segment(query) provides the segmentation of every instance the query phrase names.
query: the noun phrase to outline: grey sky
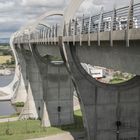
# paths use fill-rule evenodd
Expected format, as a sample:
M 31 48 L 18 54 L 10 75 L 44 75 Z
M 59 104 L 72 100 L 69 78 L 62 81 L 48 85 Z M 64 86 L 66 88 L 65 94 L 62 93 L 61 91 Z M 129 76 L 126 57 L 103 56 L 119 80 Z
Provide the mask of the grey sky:
M 11 33 L 17 30 L 22 26 L 26 24 L 29 20 L 34 19 L 45 12 L 46 12 L 53 9 L 64 9 L 68 3 L 70 1 L 68 0 L 0 0 L 0 38 L 8 37 L 12 34 Z M 85 0 L 85 1 L 81 6 L 79 12 L 80 13 L 86 12 L 90 14 L 95 14 L 100 11 L 101 6 L 105 6 L 105 10 L 112 10 L 112 9 L 115 2 L 117 7 L 128 5 L 130 1 L 128 0 Z M 139 2 L 140 0 L 135 0 L 135 2 Z

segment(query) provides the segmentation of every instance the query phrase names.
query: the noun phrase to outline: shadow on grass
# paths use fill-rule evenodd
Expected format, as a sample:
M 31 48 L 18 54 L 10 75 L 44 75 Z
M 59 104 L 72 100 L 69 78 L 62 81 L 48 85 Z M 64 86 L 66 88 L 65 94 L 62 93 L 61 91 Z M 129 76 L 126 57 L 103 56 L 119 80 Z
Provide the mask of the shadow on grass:
M 75 140 L 85 140 L 86 135 L 83 123 L 83 120 L 82 115 L 80 110 L 79 110 L 75 112 L 74 117 L 74 123 L 69 125 L 64 125 L 60 126 L 60 129 L 64 131 L 70 132 L 72 136 L 73 136 Z
M 70 132 L 71 134 L 75 139 L 76 140 L 84 140 L 82 139 L 84 131 L 83 123 L 82 114 L 80 110 L 79 110 L 75 112 L 74 113 L 74 123 L 69 125 L 56 126 L 52 127 L 44 128 L 41 127 L 41 124 L 39 120 L 27 120 L 14 122 L 0 123 L 0 140 L 9 140 L 10 137 L 10 140 L 21 140 L 33 138 L 48 136 L 57 134 L 66 132 Z M 82 132 L 82 137 L 81 135 Z

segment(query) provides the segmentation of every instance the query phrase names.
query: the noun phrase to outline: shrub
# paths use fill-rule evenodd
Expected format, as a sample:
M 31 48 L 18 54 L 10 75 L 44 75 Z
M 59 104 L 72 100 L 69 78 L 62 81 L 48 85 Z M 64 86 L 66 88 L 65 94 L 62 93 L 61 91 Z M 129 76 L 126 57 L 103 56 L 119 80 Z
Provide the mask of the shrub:
M 24 107 L 24 102 L 18 102 L 14 104 L 16 107 Z

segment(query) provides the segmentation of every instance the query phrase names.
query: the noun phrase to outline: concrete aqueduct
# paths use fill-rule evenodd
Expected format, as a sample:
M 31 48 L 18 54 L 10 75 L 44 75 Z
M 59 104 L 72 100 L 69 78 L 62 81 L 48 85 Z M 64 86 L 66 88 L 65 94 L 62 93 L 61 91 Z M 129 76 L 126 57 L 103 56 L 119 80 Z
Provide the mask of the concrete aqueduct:
M 46 103 L 46 109 L 50 118 L 52 118 L 52 122 L 55 122 L 53 118 L 61 118 L 62 123 L 66 122 L 70 123 L 73 122 L 72 109 L 72 92 L 68 92 L 70 81 L 68 74 L 71 76 L 71 79 L 79 97 L 84 120 L 84 125 L 86 129 L 88 140 L 140 140 L 140 60 L 140 50 L 139 46 L 140 42 L 140 4 L 134 4 L 133 0 L 131 0 L 130 5 L 128 6 L 105 13 L 102 12 L 98 15 L 94 15 L 88 18 L 83 18 L 81 21 L 77 19 L 72 20 L 79 7 L 84 0 L 72 0 L 70 4 L 64 13 L 63 18 L 62 25 L 59 31 L 59 26 L 48 26 L 42 31 L 38 32 L 30 26 L 24 28 L 24 29 L 17 32 L 13 35 L 13 46 L 18 55 L 20 62 L 23 58 L 27 66 L 26 67 L 26 71 L 28 82 L 27 93 L 33 96 L 36 105 L 39 99 L 40 104 Z M 135 73 L 137 76 L 127 82 L 119 84 L 113 85 L 101 83 L 92 78 L 84 69 L 81 65 L 81 62 L 115 69 L 132 73 Z M 63 62 L 59 61 L 55 62 L 50 56 L 54 56 L 63 59 Z M 124 18 L 125 23 L 123 27 L 121 26 L 119 18 Z M 41 19 L 35 26 L 40 23 Z M 24 67 L 21 62 L 21 67 Z M 51 16 L 56 14 L 50 14 Z M 65 63 L 66 69 L 64 66 Z

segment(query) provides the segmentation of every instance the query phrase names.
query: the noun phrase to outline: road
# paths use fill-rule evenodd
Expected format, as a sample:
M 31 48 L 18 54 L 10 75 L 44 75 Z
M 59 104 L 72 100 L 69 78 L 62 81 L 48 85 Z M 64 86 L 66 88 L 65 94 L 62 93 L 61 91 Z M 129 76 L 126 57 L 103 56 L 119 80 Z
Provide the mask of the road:
M 62 133 L 64 134 L 59 134 L 52 136 L 42 138 L 30 139 L 31 140 L 74 140 L 74 139 L 71 135 L 70 133 Z
M 83 137 L 84 133 L 82 132 L 78 132 L 73 134 L 74 136 L 74 137 L 70 134 L 72 133 L 67 132 L 65 133 L 59 134 L 52 136 L 45 137 L 43 138 L 29 139 L 28 140 L 85 140 Z M 75 139 L 74 138 L 75 136 Z

